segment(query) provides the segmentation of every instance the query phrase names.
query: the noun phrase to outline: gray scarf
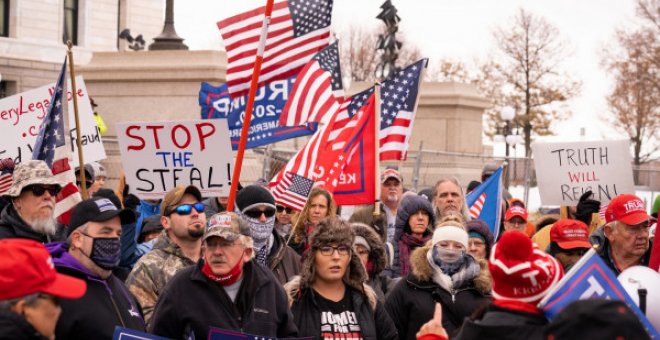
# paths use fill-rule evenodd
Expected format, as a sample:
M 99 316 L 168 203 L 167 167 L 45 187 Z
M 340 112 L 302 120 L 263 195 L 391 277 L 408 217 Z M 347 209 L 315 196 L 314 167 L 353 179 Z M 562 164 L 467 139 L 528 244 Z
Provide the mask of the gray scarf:
M 454 291 L 471 285 L 476 277 L 480 274 L 480 267 L 477 261 L 471 255 L 467 254 L 463 251 L 459 251 L 460 256 L 456 256 L 456 251 L 449 251 L 454 253 L 449 253 L 448 250 L 437 247 L 432 247 L 427 254 L 427 259 L 433 270 L 433 281 L 442 287 L 450 291 Z M 443 268 L 451 268 L 451 273 L 445 271 Z M 444 260 L 453 260 L 453 263 L 449 263 Z M 455 265 L 460 262 L 460 265 Z

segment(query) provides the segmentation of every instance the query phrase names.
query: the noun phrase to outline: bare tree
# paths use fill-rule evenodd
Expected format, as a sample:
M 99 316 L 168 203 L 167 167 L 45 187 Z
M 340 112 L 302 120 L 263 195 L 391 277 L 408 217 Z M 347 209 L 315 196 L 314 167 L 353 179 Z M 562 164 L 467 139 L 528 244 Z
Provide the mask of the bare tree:
M 643 21 L 640 28 L 632 32 L 619 31 L 616 35 L 616 44 L 607 50 L 603 58 L 603 62 L 614 78 L 615 85 L 606 99 L 612 115 L 611 123 L 616 129 L 625 133 L 630 139 L 633 145 L 633 152 L 634 164 L 638 166 L 647 161 L 660 149 L 660 143 L 657 136 L 660 131 L 660 57 L 660 21 L 657 16 L 660 11 L 660 0 L 638 0 L 638 14 Z
M 425 74 L 425 80 L 429 81 L 444 82 L 448 82 L 471 83 L 475 81 L 475 77 L 470 73 L 467 65 L 460 61 L 449 59 L 440 59 L 438 62 L 431 64 Z
M 339 34 L 340 44 L 340 58 L 343 72 L 349 81 L 368 81 L 373 82 L 375 79 L 374 72 L 379 60 L 381 52 L 376 51 L 376 46 L 379 32 L 377 29 L 369 30 L 363 28 L 349 27 L 347 30 Z M 422 58 L 421 54 L 416 46 L 404 40 L 402 34 L 400 38 L 403 42 L 396 65 L 398 67 L 404 67 Z
M 532 133 L 539 135 L 552 135 L 551 122 L 569 116 L 570 112 L 566 107 L 566 101 L 578 94 L 581 84 L 560 70 L 559 64 L 566 55 L 567 51 L 566 43 L 560 40 L 559 30 L 541 17 L 536 16 L 521 9 L 514 18 L 510 27 L 496 29 L 493 33 L 499 48 L 499 55 L 494 56 L 494 61 L 482 65 L 479 86 L 493 102 L 493 108 L 487 111 L 491 124 L 490 128 L 500 121 L 499 112 L 502 106 L 514 106 L 518 114 L 513 122 L 523 127 L 526 157 L 531 154 Z

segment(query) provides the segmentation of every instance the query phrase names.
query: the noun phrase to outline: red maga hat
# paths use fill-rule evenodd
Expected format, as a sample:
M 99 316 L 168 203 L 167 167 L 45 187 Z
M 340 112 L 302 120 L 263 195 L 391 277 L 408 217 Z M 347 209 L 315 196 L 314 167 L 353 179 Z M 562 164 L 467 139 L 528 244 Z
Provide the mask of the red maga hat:
M 57 273 L 50 255 L 44 246 L 36 241 L 25 239 L 6 239 L 0 241 L 0 287 L 0 301 L 18 298 L 36 293 L 44 293 L 59 297 L 72 299 L 81 297 L 86 292 L 86 284 L 83 280 Z
M 514 217 L 518 216 L 522 218 L 526 221 L 528 220 L 528 214 L 525 208 L 520 206 L 515 205 L 515 206 L 510 207 L 506 212 L 505 217 L 505 221 L 509 221 Z
M 589 233 L 587 225 L 579 220 L 569 219 L 561 219 L 554 223 L 551 229 L 550 236 L 551 241 L 555 242 L 563 249 L 586 248 L 590 248 L 593 246 L 588 242 Z
M 614 221 L 620 221 L 629 225 L 637 225 L 652 218 L 646 211 L 644 202 L 637 196 L 629 194 L 622 194 L 611 200 L 606 209 L 605 214 L 605 218 L 607 223 Z

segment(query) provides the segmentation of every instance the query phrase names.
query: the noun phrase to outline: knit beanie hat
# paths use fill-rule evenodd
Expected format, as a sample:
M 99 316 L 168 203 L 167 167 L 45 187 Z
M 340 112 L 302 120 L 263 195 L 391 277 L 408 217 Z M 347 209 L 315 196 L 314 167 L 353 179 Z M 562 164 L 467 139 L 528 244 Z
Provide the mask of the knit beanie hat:
M 275 200 L 273 196 L 269 190 L 260 185 L 250 185 L 245 187 L 238 192 L 236 196 L 236 205 L 239 211 L 243 212 L 247 209 L 256 204 L 270 204 L 275 209 Z
M 516 231 L 509 231 L 504 233 L 500 239 L 492 248 L 489 261 L 489 267 L 493 283 L 493 297 L 498 300 L 511 300 L 535 304 L 539 302 L 563 276 L 563 270 L 561 264 L 551 256 L 540 250 L 526 234 Z
M 443 223 L 438 225 L 434 231 L 431 244 L 434 245 L 441 241 L 445 241 L 449 240 L 457 242 L 463 245 L 465 249 L 468 249 L 468 235 L 464 228 L 459 223 L 453 224 L 447 223 Z
M 487 223 L 482 220 L 478 219 L 473 219 L 466 222 L 466 228 L 469 234 L 475 232 L 481 235 L 486 243 L 487 249 L 491 249 L 494 242 L 494 237 Z

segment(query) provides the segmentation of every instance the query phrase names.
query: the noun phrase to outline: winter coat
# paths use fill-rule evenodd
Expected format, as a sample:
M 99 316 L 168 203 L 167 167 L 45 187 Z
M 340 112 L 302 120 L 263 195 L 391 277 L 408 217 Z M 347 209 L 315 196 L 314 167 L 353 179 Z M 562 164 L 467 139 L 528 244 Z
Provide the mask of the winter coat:
M 218 203 L 216 197 L 211 197 L 209 198 L 204 200 L 200 203 L 203 203 L 205 207 L 205 210 L 204 210 L 207 220 L 209 220 L 211 216 L 212 216 L 218 213 L 226 211 L 226 208 Z
M 60 299 L 62 313 L 56 325 L 56 339 L 112 339 L 115 326 L 144 331 L 145 326 L 141 311 L 137 302 L 123 283 L 116 277 L 112 275 L 105 279 L 99 277 L 87 269 L 68 253 L 68 245 L 64 243 L 52 243 L 46 245 L 52 257 L 57 271 L 86 281 L 87 289 L 84 295 L 79 299 Z
M 241 286 L 234 304 L 222 287 L 205 276 L 201 271 L 204 261 L 200 260 L 197 265 L 186 268 L 177 273 L 168 284 L 157 302 L 149 332 L 159 335 L 176 339 L 186 338 L 193 332 L 195 339 L 208 339 L 209 327 L 269 337 L 297 337 L 297 331 L 291 312 L 287 306 L 286 294 L 269 269 L 252 261 L 245 264 Z
M 47 243 L 57 240 L 42 233 L 33 230 L 19 215 L 11 203 L 4 208 L 0 214 L 0 239 L 15 238 L 21 238 L 34 240 L 41 243 Z
M 155 215 L 160 215 L 161 203 L 155 204 L 142 200 L 140 200 L 140 204 L 138 205 L 136 210 L 138 217 L 136 223 L 136 229 L 135 233 L 136 237 L 140 235 L 142 231 L 143 221 L 146 218 Z
M 443 312 L 443 326 L 450 335 L 460 327 L 464 318 L 470 315 L 482 304 L 488 299 L 491 289 L 491 283 L 486 261 L 478 260 L 480 267 L 479 275 L 468 285 L 455 291 L 450 288 L 438 285 L 433 279 L 433 270 L 427 259 L 427 253 L 431 248 L 430 244 L 415 250 L 411 257 L 411 271 L 405 279 L 400 280 L 386 298 L 385 307 L 394 323 L 398 327 L 399 339 L 405 339 L 412 340 L 422 325 L 432 319 L 436 302 L 441 303 Z M 448 280 L 452 280 L 446 275 L 442 274 Z
M 362 336 L 364 340 L 377 339 L 393 340 L 397 339 L 397 332 L 395 327 L 384 308 L 381 302 L 378 301 L 375 292 L 366 285 L 363 293 L 346 284 L 346 293 L 351 295 L 353 310 L 359 323 Z M 311 287 L 300 291 L 300 277 L 297 277 L 285 285 L 290 307 L 293 314 L 295 323 L 298 328 L 298 337 L 312 337 L 315 339 L 320 339 L 321 329 L 321 312 L 318 306 L 316 293 Z
M 404 233 L 413 234 L 408 223 L 410 216 L 420 210 L 426 211 L 429 215 L 429 230 L 424 234 L 425 236 L 431 234 L 435 224 L 435 216 L 433 212 L 433 207 L 427 199 L 421 196 L 405 196 L 401 201 L 397 214 L 397 217 L 395 225 L 395 232 L 394 241 L 392 245 L 394 252 L 392 265 L 388 272 L 388 276 L 395 278 L 401 276 L 401 269 L 399 243 Z M 411 255 L 414 249 L 410 249 Z
M 42 335 L 22 316 L 10 311 L 0 310 L 0 339 L 7 340 L 47 340 L 47 338 Z
M 459 332 L 453 339 L 484 339 L 517 340 L 519 339 L 530 340 L 544 339 L 543 334 L 543 328 L 548 322 L 546 318 L 541 314 L 536 314 L 499 307 L 494 305 L 490 305 L 487 311 L 480 320 L 466 320 Z
M 131 292 L 137 299 L 143 309 L 146 322 L 149 324 L 152 316 L 153 310 L 159 296 L 164 290 L 166 285 L 177 272 L 187 267 L 194 265 L 196 263 L 185 256 L 179 246 L 170 239 L 164 229 L 157 239 L 152 251 L 143 256 L 136 264 L 126 280 L 126 285 Z
M 382 240 L 375 230 L 367 225 L 355 222 L 352 226 L 356 236 L 361 236 L 366 240 L 370 247 L 369 260 L 373 265 L 372 271 L 368 273 L 369 277 L 368 282 L 369 286 L 374 290 L 377 295 L 378 299 L 382 302 L 385 296 L 394 285 L 393 282 L 394 280 L 385 275 L 383 271 L 389 263 L 386 250 Z
M 381 203 L 380 210 L 380 214 L 378 219 L 374 220 L 374 216 L 373 213 L 376 206 L 372 204 L 370 205 L 366 205 L 356 209 L 350 217 L 349 222 L 353 223 L 355 222 L 364 224 L 371 227 L 378 234 L 381 239 L 383 243 L 387 241 L 387 229 L 390 222 L 393 223 L 396 221 L 388 221 L 387 215 Z
M 272 271 L 279 282 L 283 285 L 294 277 L 300 273 L 301 261 L 300 255 L 297 254 L 291 247 L 287 246 L 285 241 L 282 236 L 279 235 L 276 230 L 273 230 L 274 238 L 274 243 L 267 259 L 268 266 Z

